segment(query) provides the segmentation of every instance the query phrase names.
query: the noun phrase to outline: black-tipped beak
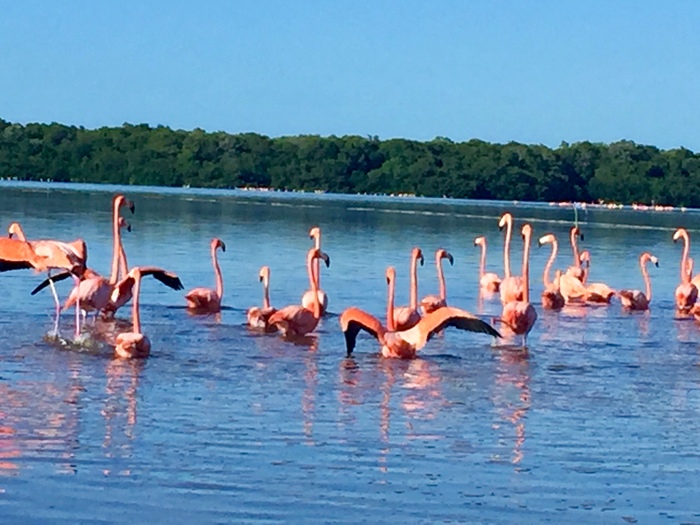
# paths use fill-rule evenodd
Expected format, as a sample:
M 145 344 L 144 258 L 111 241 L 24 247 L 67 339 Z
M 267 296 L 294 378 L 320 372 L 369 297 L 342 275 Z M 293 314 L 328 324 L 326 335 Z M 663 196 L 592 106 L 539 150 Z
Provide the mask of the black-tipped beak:
M 542 247 L 544 243 L 541 242 L 541 240 L 538 240 L 538 246 L 541 247 Z
M 224 242 L 222 242 L 224 241 L 220 242 L 220 246 L 223 252 L 226 252 L 226 246 Z
M 585 240 L 584 235 L 583 233 L 578 234 L 580 235 L 580 240 L 583 241 Z
M 132 214 L 136 213 L 135 212 L 135 205 L 132 201 L 128 201 L 128 207 Z
M 657 261 L 654 263 L 656 267 L 659 267 L 659 262 Z
M 259 282 L 263 282 L 263 277 L 261 274 L 259 277 Z
M 320 253 L 320 257 L 325 263 L 326 267 L 330 267 L 330 258 L 326 253 L 322 252 Z
M 422 254 L 419 258 L 420 265 L 423 266 L 424 264 L 424 258 Z
M 454 259 L 452 255 L 453 254 L 448 253 L 447 256 L 447 258 L 450 263 L 450 265 L 453 265 L 454 263 Z
M 674 238 L 672 239 L 674 243 L 675 244 L 676 244 L 678 240 L 678 238 Z
M 499 225 L 499 231 L 503 231 L 503 230 L 505 226 L 503 225 Z
M 126 228 L 127 232 L 131 232 L 132 230 L 132 229 L 130 224 L 128 224 Z

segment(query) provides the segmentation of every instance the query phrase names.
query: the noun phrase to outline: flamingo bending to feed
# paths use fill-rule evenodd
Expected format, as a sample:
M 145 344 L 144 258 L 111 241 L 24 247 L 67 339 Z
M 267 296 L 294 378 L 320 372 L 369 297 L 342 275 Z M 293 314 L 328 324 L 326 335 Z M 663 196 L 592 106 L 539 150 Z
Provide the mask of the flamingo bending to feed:
M 315 259 L 313 268 L 318 290 L 317 294 L 321 305 L 321 315 L 325 314 L 327 310 L 328 298 L 325 292 L 321 290 L 320 277 L 320 261 Z M 319 250 L 321 249 L 321 231 L 319 227 L 313 227 L 309 232 L 309 237 L 315 240 L 314 247 Z M 302 305 L 306 308 L 310 310 L 313 308 L 312 304 L 313 298 L 311 290 L 307 290 L 302 297 Z
M 224 252 L 227 250 L 224 242 L 217 238 L 213 238 L 210 244 L 211 250 L 211 256 L 216 279 L 216 290 L 203 287 L 193 289 L 185 295 L 188 310 L 192 313 L 199 314 L 205 314 L 216 313 L 220 311 L 223 294 L 223 281 L 221 272 L 216 253 L 218 247 Z
M 679 228 L 674 233 L 672 239 L 675 244 L 679 239 L 683 239 L 684 243 L 680 266 L 681 272 L 681 282 L 675 290 L 675 296 L 677 311 L 680 313 L 688 313 L 694 305 L 697 299 L 698 293 L 698 288 L 691 282 L 692 266 L 692 261 L 689 262 L 688 254 L 690 241 L 687 231 L 683 228 Z M 689 266 L 691 268 L 689 273 L 688 271 Z
M 623 308 L 631 310 L 648 310 L 652 297 L 651 285 L 650 280 L 646 266 L 647 261 L 651 261 L 655 266 L 659 266 L 657 258 L 645 251 L 640 257 L 639 262 L 642 274 L 646 287 L 646 293 L 639 290 L 622 290 L 618 292 Z
M 450 253 L 443 249 L 437 249 L 435 259 L 438 276 L 439 286 L 439 296 L 433 295 L 428 295 L 421 300 L 421 308 L 423 315 L 430 313 L 440 308 L 447 306 L 446 299 L 446 286 L 442 264 L 442 259 L 447 259 L 452 266 L 454 263 L 454 258 Z
M 557 287 L 559 292 L 563 297 L 566 303 L 581 303 L 585 301 L 587 294 L 586 290 L 582 283 L 577 278 L 564 274 L 559 277 Z M 538 242 L 539 246 L 546 244 L 552 244 L 552 249 L 544 274 L 543 278 L 545 282 L 545 288 L 552 284 L 548 280 L 549 270 L 553 264 L 558 252 L 558 243 L 554 234 L 548 234 L 541 237 Z
M 494 293 L 499 291 L 501 283 L 501 279 L 496 273 L 490 272 L 485 272 L 486 260 L 486 254 L 487 246 L 486 237 L 481 236 L 474 239 L 474 246 L 481 246 L 480 273 L 480 286 L 481 290 L 491 293 Z
M 578 247 L 578 238 L 583 239 L 583 235 L 577 226 L 573 226 L 570 231 L 570 240 L 573 252 L 574 260 L 574 265 L 567 269 L 566 274 L 582 281 L 584 273 L 582 267 Z
M 132 314 L 133 328 L 132 332 L 120 333 L 116 339 L 115 353 L 118 357 L 127 359 L 136 358 L 145 358 L 149 356 L 151 347 L 151 343 L 147 336 L 141 333 L 139 305 L 140 287 L 142 274 L 139 267 L 134 267 L 124 280 L 129 280 L 133 288 L 133 297 Z
M 321 316 L 321 306 L 317 292 L 318 291 L 313 270 L 313 263 L 315 259 L 319 258 L 323 259 L 328 268 L 330 264 L 330 259 L 327 254 L 316 248 L 312 248 L 307 255 L 307 270 L 311 289 L 314 293 L 312 296 L 312 309 L 307 308 L 302 305 L 290 305 L 278 310 L 269 318 L 269 324 L 276 327 L 285 336 L 303 336 L 313 331 L 317 326 Z
M 435 334 L 449 327 L 475 332 L 488 334 L 494 337 L 500 337 L 499 332 L 485 322 L 466 311 L 451 307 L 442 307 L 426 315 L 413 327 L 407 330 L 397 331 L 393 322 L 395 275 L 394 267 L 388 267 L 386 273 L 388 288 L 387 313 L 387 323 L 386 327 L 374 316 L 358 308 L 352 307 L 345 310 L 340 316 L 340 325 L 345 337 L 347 357 L 351 356 L 356 344 L 356 339 L 360 330 L 366 331 L 377 339 L 381 347 L 382 356 L 388 358 L 397 358 L 410 359 L 416 356 L 417 351 L 421 350 Z
M 263 285 L 263 308 L 253 306 L 247 310 L 247 324 L 252 328 L 258 328 L 267 331 L 275 331 L 277 328 L 269 324 L 269 318 L 276 312 L 275 308 L 271 307 L 269 295 L 269 288 L 270 270 L 268 266 L 262 266 L 259 273 L 259 278 Z
M 514 301 L 520 301 L 523 297 L 523 283 L 520 276 L 512 276 L 510 266 L 510 246 L 512 234 L 512 229 L 513 217 L 508 211 L 502 215 L 499 221 L 499 228 L 502 232 L 505 226 L 506 231 L 504 241 L 504 277 L 500 284 L 500 294 L 502 305 Z
M 561 272 L 557 270 L 555 279 L 552 283 L 549 279 L 549 273 L 556 257 L 558 248 L 556 239 L 553 233 L 540 237 L 538 244 L 541 246 L 547 243 L 552 243 L 552 250 L 549 258 L 545 266 L 543 274 L 543 281 L 545 288 L 541 296 L 543 309 L 560 310 L 565 305 L 565 299 L 560 290 L 561 278 Z
M 398 330 L 405 330 L 413 327 L 420 321 L 421 317 L 418 310 L 417 297 L 417 265 L 420 260 L 421 267 L 424 263 L 424 258 L 420 248 L 414 247 L 411 254 L 410 273 L 410 305 L 407 307 L 396 307 L 393 311 L 393 321 Z
M 523 225 L 521 232 L 524 242 L 522 273 L 523 293 L 523 300 L 519 301 L 512 301 L 505 304 L 503 310 L 501 318 L 496 320 L 506 326 L 513 334 L 522 336 L 523 340 L 523 347 L 525 347 L 527 342 L 527 336 L 533 327 L 537 318 L 537 314 L 533 306 L 529 301 L 529 255 L 532 230 L 531 226 L 527 223 Z
M 590 252 L 587 250 L 583 250 L 580 254 L 579 258 L 582 266 L 583 274 L 581 282 L 585 286 L 586 292 L 586 301 L 588 302 L 600 304 L 610 304 L 611 299 L 615 294 L 615 290 L 611 288 L 605 283 L 588 283 L 588 278 L 590 271 Z

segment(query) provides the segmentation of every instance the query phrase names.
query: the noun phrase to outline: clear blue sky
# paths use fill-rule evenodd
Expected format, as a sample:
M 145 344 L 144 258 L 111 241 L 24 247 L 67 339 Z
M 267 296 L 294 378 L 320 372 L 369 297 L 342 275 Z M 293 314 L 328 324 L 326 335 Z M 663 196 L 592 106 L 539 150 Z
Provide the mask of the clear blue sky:
M 681 146 L 700 151 L 700 1 L 586 0 L 489 1 L 469 0 L 359 0 L 275 1 L 79 0 L 59 1 L 5 0 L 0 5 L 0 117 L 15 122 L 58 122 L 91 128 L 132 123 L 163 124 L 174 128 L 257 132 L 272 136 L 303 134 L 353 134 L 428 140 L 440 135 L 459 141 L 478 138 L 494 142 L 518 141 L 556 146 L 561 142 L 632 140 L 665 148 Z

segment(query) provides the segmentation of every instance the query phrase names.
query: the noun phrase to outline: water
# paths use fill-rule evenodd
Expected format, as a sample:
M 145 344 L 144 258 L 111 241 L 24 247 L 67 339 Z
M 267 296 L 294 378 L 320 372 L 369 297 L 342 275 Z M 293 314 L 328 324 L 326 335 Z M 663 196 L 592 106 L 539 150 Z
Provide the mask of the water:
M 219 318 L 187 316 L 183 296 L 149 280 L 142 287 L 142 327 L 153 343 L 152 357 L 144 362 L 117 361 L 107 343 L 88 350 L 65 348 L 44 339 L 52 324 L 52 301 L 48 292 L 32 298 L 28 293 L 41 278 L 28 271 L 0 274 L 3 298 L 0 304 L 0 515 L 2 523 L 175 523 L 390 522 L 529 523 L 700 523 L 700 451 L 699 329 L 693 322 L 673 319 L 673 291 L 677 285 L 680 248 L 671 242 L 672 229 L 683 224 L 698 239 L 700 214 L 589 210 L 579 215 L 592 257 L 591 279 L 620 288 L 643 288 L 637 260 L 645 249 L 660 257 L 660 268 L 650 268 L 654 294 L 650 313 L 626 314 L 618 306 L 542 312 L 530 338 L 530 355 L 493 345 L 485 336 L 451 331 L 431 341 L 418 359 L 406 362 L 378 358 L 376 341 L 362 335 L 353 359 L 347 359 L 336 315 L 323 319 L 311 344 L 296 346 L 277 337 L 252 334 L 243 326 L 246 307 L 262 303 L 257 271 L 264 264 L 271 266 L 271 295 L 274 306 L 296 303 L 307 286 L 304 267 L 310 226 L 321 225 L 332 266 L 321 277 L 334 314 L 353 304 L 380 315 L 385 309 L 385 266 L 397 266 L 399 304 L 408 302 L 408 252 L 416 244 L 426 253 L 426 266 L 419 270 L 420 296 L 438 291 L 432 254 L 441 246 L 453 252 L 456 264 L 445 269 L 450 303 L 490 317 L 500 313 L 499 302 L 477 300 L 478 250 L 472 245 L 475 235 L 488 236 L 490 269 L 503 273 L 497 218 L 506 208 L 534 225 L 535 238 L 552 230 L 562 243 L 558 267 L 568 266 L 572 258 L 566 238 L 573 212 L 550 207 L 446 200 L 373 198 L 125 188 L 137 207 L 124 241 L 130 265 L 158 265 L 179 273 L 186 289 L 214 284 L 207 245 L 215 235 L 227 242 L 227 252 L 220 255 L 227 307 Z M 80 191 L 50 190 L 48 185 L 0 185 L 0 224 L 20 221 L 31 238 L 87 239 L 91 267 L 108 274 L 111 252 L 110 200 L 116 188 L 79 186 Z M 550 250 L 534 248 L 532 261 L 533 301 L 539 303 L 542 268 Z M 60 327 L 66 337 L 72 330 L 72 316 L 64 313 Z M 513 264 L 519 268 L 520 238 L 514 235 Z M 62 282 L 58 292 L 65 298 L 70 285 Z

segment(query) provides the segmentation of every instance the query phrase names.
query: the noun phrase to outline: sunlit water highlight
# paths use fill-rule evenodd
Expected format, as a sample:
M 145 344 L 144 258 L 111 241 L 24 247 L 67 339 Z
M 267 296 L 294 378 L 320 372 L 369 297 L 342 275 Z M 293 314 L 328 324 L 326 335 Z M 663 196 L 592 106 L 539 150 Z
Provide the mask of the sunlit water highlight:
M 650 268 L 654 296 L 650 313 L 625 314 L 617 302 L 607 308 L 568 308 L 560 313 L 542 312 L 530 338 L 530 355 L 494 346 L 485 337 L 451 331 L 431 341 L 419 359 L 407 362 L 380 359 L 375 340 L 362 336 L 354 358 L 347 360 L 336 314 L 352 304 L 379 315 L 385 311 L 385 266 L 397 266 L 399 303 L 408 302 L 408 255 L 415 244 L 426 253 L 426 266 L 419 270 L 420 296 L 438 291 L 432 254 L 443 246 L 455 255 L 455 267 L 445 267 L 449 302 L 489 318 L 501 312 L 497 300 L 477 301 L 478 251 L 472 240 L 483 233 L 489 238 L 489 269 L 502 273 L 501 239 L 496 218 L 507 209 L 514 213 L 517 225 L 530 220 L 537 237 L 552 230 L 562 243 L 558 267 L 567 267 L 573 259 L 566 238 L 573 212 L 550 207 L 440 200 L 124 188 L 136 204 L 132 233 L 123 235 L 130 264 L 159 265 L 179 273 L 186 288 L 214 285 L 207 244 L 214 235 L 224 239 L 229 250 L 219 258 L 225 278 L 225 309 L 219 318 L 187 316 L 183 296 L 152 281 L 144 282 L 142 323 L 153 344 L 152 358 L 141 363 L 113 360 L 111 347 L 98 339 L 92 348 L 75 349 L 45 339 L 52 325 L 51 295 L 28 296 L 41 277 L 26 271 L 0 274 L 0 518 L 3 523 L 49 523 L 402 522 L 700 523 L 700 405 L 699 326 L 673 318 L 673 291 L 678 283 L 680 248 L 670 241 L 674 227 L 685 226 L 700 240 L 699 214 L 593 210 L 578 214 L 592 258 L 591 281 L 604 281 L 616 288 L 643 288 L 637 256 L 648 249 L 660 258 L 661 268 Z M 90 266 L 107 274 L 111 255 L 110 201 L 115 188 L 82 186 L 50 191 L 48 186 L 0 184 L 0 227 L 19 220 L 31 238 L 87 239 Z M 295 304 L 308 286 L 304 267 L 308 228 L 320 224 L 332 266 L 321 276 L 333 314 L 324 319 L 309 345 L 294 345 L 275 336 L 252 334 L 243 326 L 246 307 L 262 303 L 257 269 L 270 265 L 273 305 Z M 533 249 L 533 300 L 539 304 L 542 271 L 549 249 Z M 65 313 L 60 323 L 64 337 L 72 332 L 72 315 Z M 519 268 L 521 241 L 514 235 L 513 264 Z M 58 292 L 65 298 L 70 284 L 62 282 Z M 118 314 L 128 319 L 129 307 Z

